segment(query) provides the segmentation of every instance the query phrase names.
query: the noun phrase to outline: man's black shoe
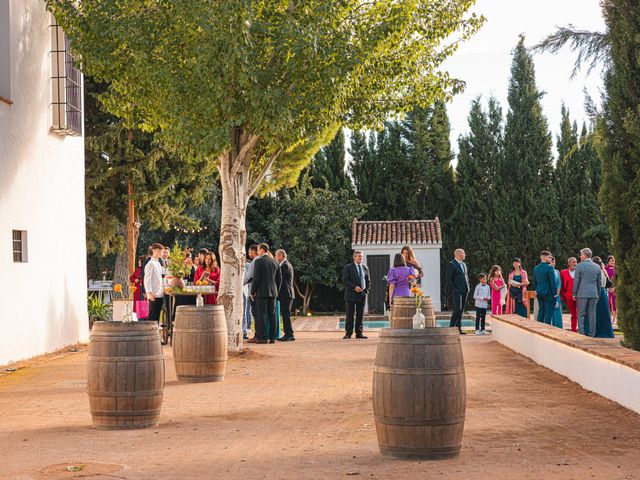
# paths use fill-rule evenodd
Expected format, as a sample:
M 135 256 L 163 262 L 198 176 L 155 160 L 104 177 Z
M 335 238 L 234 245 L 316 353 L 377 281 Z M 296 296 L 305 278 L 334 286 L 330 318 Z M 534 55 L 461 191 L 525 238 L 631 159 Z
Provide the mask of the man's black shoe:
M 459 331 L 460 335 L 466 335 L 467 333 L 461 330 Z
M 343 337 L 343 339 L 350 339 L 351 337 L 351 335 L 349 334 L 345 334 Z
M 358 334 L 360 335 L 356 335 L 356 339 L 367 339 L 368 337 L 362 334 Z
M 270 344 L 275 344 L 275 339 L 269 339 L 268 342 Z
M 285 335 L 281 337 L 276 340 L 283 342 L 290 341 L 294 341 L 295 339 L 293 336 Z
M 249 338 L 247 334 L 243 334 L 243 340 L 248 340 Z

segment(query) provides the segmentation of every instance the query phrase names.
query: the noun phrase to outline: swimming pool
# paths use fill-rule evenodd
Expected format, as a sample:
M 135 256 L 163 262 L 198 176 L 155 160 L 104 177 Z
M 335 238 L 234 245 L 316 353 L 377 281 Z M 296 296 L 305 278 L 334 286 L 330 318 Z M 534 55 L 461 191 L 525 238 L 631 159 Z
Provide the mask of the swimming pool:
M 363 327 L 366 329 L 370 329 L 389 328 L 389 320 L 366 320 L 366 318 L 363 322 Z M 469 319 L 464 318 L 461 323 L 463 328 L 471 328 L 475 329 L 475 320 Z M 449 319 L 436 319 L 436 327 L 442 328 L 443 327 L 449 327 Z M 345 319 L 340 319 L 338 323 L 338 329 L 345 329 Z

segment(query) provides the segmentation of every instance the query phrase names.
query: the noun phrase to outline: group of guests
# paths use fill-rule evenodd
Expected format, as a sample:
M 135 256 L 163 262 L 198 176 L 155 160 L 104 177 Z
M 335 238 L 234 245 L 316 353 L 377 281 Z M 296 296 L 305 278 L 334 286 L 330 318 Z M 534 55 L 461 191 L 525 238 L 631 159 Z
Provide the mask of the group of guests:
M 541 263 L 534 268 L 535 289 L 538 302 L 537 320 L 559 328 L 563 328 L 562 305 L 563 300 L 571 317 L 571 330 L 591 337 L 613 338 L 613 324 L 616 320 L 616 299 L 613 281 L 615 274 L 615 257 L 609 256 L 605 264 L 600 257 L 594 257 L 590 249 L 586 248 L 580 251 L 580 264 L 574 256 L 568 259 L 566 268 L 560 272 L 556 268 L 556 261 L 550 252 L 544 251 L 540 253 Z M 506 280 L 499 265 L 493 265 L 488 274 L 478 273 L 478 282 L 473 295 L 476 311 L 475 335 L 486 335 L 485 324 L 486 314 L 490 306 L 492 314 L 516 314 L 527 318 L 527 310 L 529 278 L 519 258 L 513 258 L 512 268 Z M 454 259 L 448 264 L 445 276 L 446 285 L 452 293 L 453 311 L 450 322 L 450 327 L 457 327 L 462 335 L 461 322 L 464 307 L 469 291 L 469 273 L 465 262 L 466 254 L 461 248 L 454 251 Z
M 363 251 L 354 251 L 353 256 L 353 261 L 344 267 L 342 275 L 342 281 L 344 288 L 344 296 L 346 308 L 345 331 L 343 339 L 350 339 L 355 332 L 355 339 L 367 339 L 363 332 L 363 317 L 366 298 L 371 285 L 368 267 L 363 262 Z M 399 253 L 395 255 L 393 265 L 389 270 L 386 276 L 387 287 L 387 303 L 389 307 L 393 304 L 394 298 L 402 296 L 409 296 L 412 282 L 418 283 L 423 276 L 423 270 L 416 258 L 413 249 L 409 246 L 404 246 Z
M 165 278 L 169 276 L 170 254 L 170 249 L 159 243 L 153 243 L 148 249 L 147 255 L 138 257 L 136 267 L 130 278 L 130 283 L 136 287 L 134 307 L 135 312 L 137 308 L 137 301 L 149 300 L 149 307 L 147 320 L 158 320 L 161 312 L 165 294 Z M 190 248 L 182 252 L 182 261 L 188 268 L 189 273 L 181 280 L 200 285 L 209 285 L 214 286 L 214 293 L 208 294 L 203 294 L 204 303 L 213 305 L 217 304 L 217 293 L 220 282 L 220 270 L 215 253 L 203 247 L 194 257 Z M 163 300 L 156 303 L 152 296 Z
M 497 265 L 492 266 L 488 275 L 480 272 L 477 276 L 478 282 L 473 293 L 474 304 L 476 313 L 475 328 L 475 335 L 487 335 L 486 324 L 486 315 L 490 305 L 492 314 L 512 313 L 527 317 L 527 312 L 525 301 L 528 301 L 527 288 L 529 281 L 527 273 L 522 267 L 522 261 L 518 258 L 514 258 L 513 267 L 508 276 L 508 281 L 504 279 L 501 267 Z M 465 334 L 461 327 L 464 307 L 470 289 L 468 268 L 465 262 L 466 254 L 463 249 L 456 249 L 454 253 L 454 259 L 449 262 L 445 274 L 445 282 L 447 287 L 453 294 L 453 310 L 449 326 L 458 328 L 460 334 Z
M 609 256 L 605 265 L 601 258 L 593 255 L 591 249 L 585 248 L 580 251 L 580 264 L 574 256 L 568 259 L 566 269 L 559 273 L 555 268 L 555 261 L 549 251 L 542 251 L 540 255 L 541 263 L 535 267 L 534 272 L 539 309 L 538 316 L 539 321 L 562 328 L 562 315 L 561 300 L 564 300 L 571 317 L 571 330 L 590 337 L 614 338 L 612 323 L 616 317 L 615 287 L 612 280 L 615 276 L 615 257 Z
M 288 260 L 286 251 L 282 249 L 276 250 L 275 255 L 271 253 L 269 245 L 264 243 L 249 246 L 245 265 L 243 298 L 244 302 L 243 338 L 249 343 L 264 344 L 273 344 L 276 340 L 284 342 L 295 340 L 291 317 L 291 308 L 295 297 L 294 286 L 294 269 Z M 276 320 L 279 309 L 282 320 L 284 335 L 278 338 L 277 324 Z M 254 329 L 254 335 L 250 340 L 248 334 L 251 330 L 251 317 L 253 317 Z

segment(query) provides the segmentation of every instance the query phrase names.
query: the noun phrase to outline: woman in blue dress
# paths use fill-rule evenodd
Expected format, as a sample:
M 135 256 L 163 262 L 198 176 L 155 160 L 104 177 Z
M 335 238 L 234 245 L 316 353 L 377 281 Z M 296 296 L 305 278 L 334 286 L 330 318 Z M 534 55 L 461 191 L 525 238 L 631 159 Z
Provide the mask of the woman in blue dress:
M 561 280 L 561 276 L 559 270 L 555 269 L 556 263 L 555 258 L 552 257 L 550 265 L 554 268 L 555 275 L 558 288 L 555 308 L 552 321 L 552 325 L 558 328 L 562 329 L 563 327 L 562 307 L 560 295 Z
M 608 293 L 606 287 L 608 278 L 609 278 L 602 261 L 600 257 L 594 256 L 592 261 L 601 267 L 602 273 L 602 279 L 600 293 L 596 311 L 596 330 L 595 337 L 600 338 L 614 338 L 614 335 L 611 320 L 611 315 L 609 305 Z

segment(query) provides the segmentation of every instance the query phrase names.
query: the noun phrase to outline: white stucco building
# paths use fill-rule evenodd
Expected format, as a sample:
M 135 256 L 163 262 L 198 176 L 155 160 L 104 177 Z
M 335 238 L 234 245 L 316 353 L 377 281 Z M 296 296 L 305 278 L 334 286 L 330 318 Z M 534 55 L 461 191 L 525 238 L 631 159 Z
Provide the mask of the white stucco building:
M 431 297 L 436 311 L 441 311 L 440 282 L 440 251 L 442 247 L 442 237 L 439 219 L 433 220 L 397 221 L 358 221 L 354 219 L 352 226 L 352 249 L 357 250 L 362 250 L 364 254 L 364 261 L 369 269 L 371 280 L 371 290 L 367 300 L 366 312 L 379 314 L 384 312 L 384 305 L 386 284 L 384 278 L 393 262 L 395 254 L 400 253 L 403 246 L 407 245 L 413 248 L 416 258 L 423 268 L 424 276 L 421 281 L 422 290 Z
M 0 0 L 0 333 L 0 364 L 41 354 L 75 342 L 88 340 L 84 184 L 84 152 L 81 75 L 72 65 L 63 33 L 46 10 L 44 0 Z

